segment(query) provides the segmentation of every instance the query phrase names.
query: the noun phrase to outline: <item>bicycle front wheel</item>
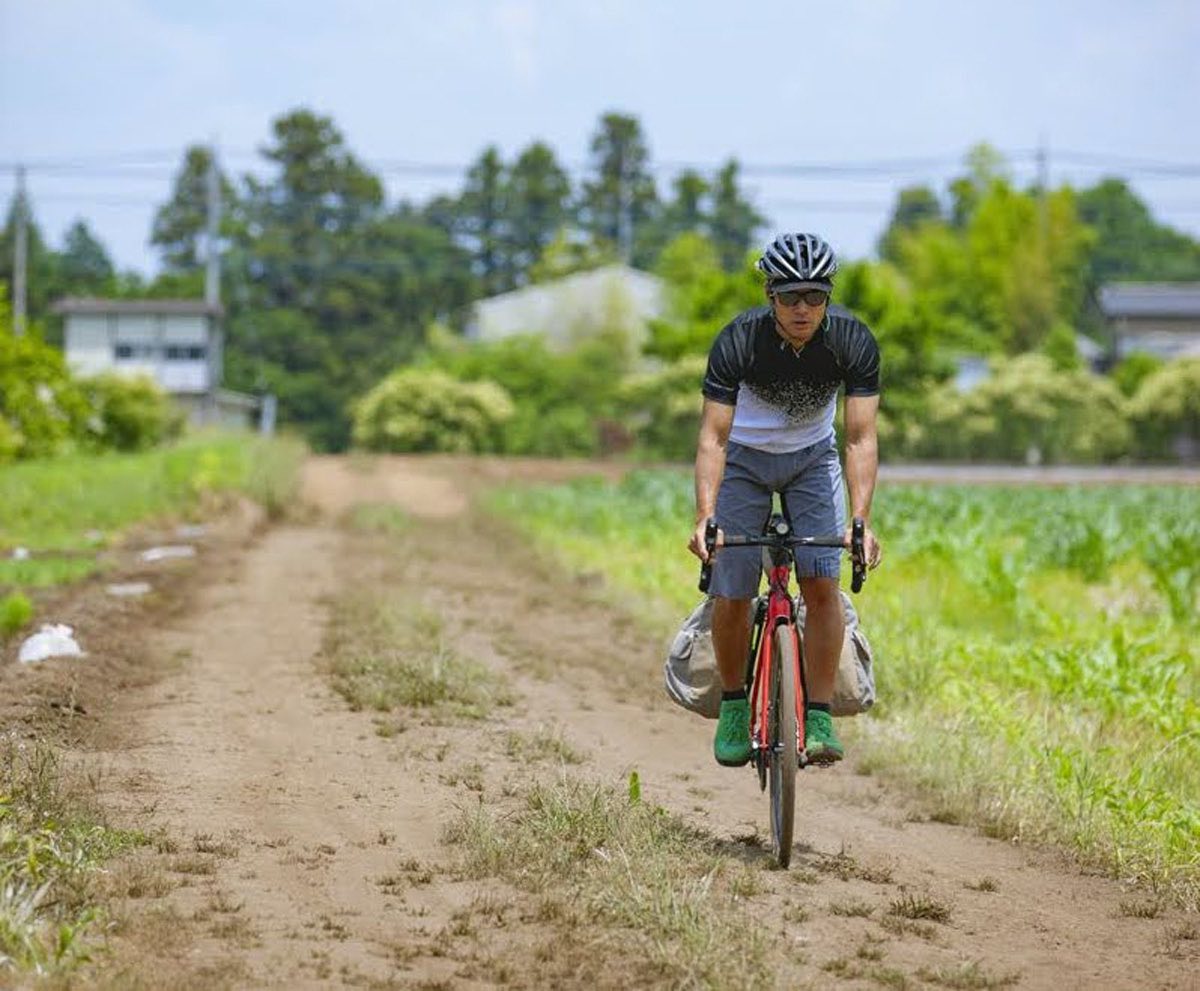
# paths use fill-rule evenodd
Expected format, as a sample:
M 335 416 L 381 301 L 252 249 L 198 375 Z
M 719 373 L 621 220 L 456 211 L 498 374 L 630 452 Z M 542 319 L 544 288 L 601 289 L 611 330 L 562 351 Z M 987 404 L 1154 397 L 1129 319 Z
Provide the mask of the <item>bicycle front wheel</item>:
M 793 840 L 795 797 L 795 784 L 798 762 L 797 694 L 796 676 L 798 661 L 794 629 L 785 623 L 774 630 L 771 687 L 769 703 L 768 770 L 770 789 L 773 851 L 780 868 L 789 867 Z

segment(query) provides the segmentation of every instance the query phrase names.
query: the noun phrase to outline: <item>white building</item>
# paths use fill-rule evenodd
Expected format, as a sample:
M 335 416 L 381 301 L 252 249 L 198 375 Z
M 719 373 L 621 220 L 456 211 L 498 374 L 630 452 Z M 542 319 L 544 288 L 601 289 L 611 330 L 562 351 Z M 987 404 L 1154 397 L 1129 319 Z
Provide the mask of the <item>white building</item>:
M 246 424 L 259 405 L 257 398 L 221 389 L 223 355 L 220 307 L 211 307 L 201 300 L 123 300 L 67 298 L 56 303 L 53 310 L 64 317 L 64 353 L 68 364 L 74 373 L 85 376 L 107 373 L 150 376 L 187 411 L 194 421 Z
M 649 319 L 663 316 L 667 307 L 664 282 L 656 276 L 619 264 L 573 274 L 551 282 L 532 285 L 479 301 L 474 306 L 466 327 L 466 337 L 473 340 L 494 341 L 520 334 L 539 334 L 554 346 L 564 347 L 597 330 L 615 327 L 626 329 L 635 343 L 642 343 Z
M 1200 356 L 1200 283 L 1119 283 L 1102 287 L 1099 296 L 1100 309 L 1111 325 L 1117 358 L 1122 358 L 1135 351 L 1147 352 L 1164 359 Z

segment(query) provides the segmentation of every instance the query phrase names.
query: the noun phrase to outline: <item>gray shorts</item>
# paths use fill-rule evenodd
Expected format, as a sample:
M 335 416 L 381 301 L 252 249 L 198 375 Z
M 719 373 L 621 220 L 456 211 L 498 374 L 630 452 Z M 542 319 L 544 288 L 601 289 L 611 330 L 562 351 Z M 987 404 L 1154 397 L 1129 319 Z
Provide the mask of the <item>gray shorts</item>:
M 784 512 L 795 536 L 823 536 L 844 533 L 845 521 L 841 467 L 834 435 L 810 447 L 787 453 L 769 453 L 734 443 L 728 444 L 725 469 L 718 495 L 715 521 L 726 534 L 760 535 L 771 513 L 772 493 L 779 492 Z M 760 584 L 762 548 L 722 548 L 715 556 L 709 593 L 728 598 L 748 598 L 756 595 Z M 797 578 L 814 577 L 840 578 L 841 552 L 833 548 L 795 548 Z

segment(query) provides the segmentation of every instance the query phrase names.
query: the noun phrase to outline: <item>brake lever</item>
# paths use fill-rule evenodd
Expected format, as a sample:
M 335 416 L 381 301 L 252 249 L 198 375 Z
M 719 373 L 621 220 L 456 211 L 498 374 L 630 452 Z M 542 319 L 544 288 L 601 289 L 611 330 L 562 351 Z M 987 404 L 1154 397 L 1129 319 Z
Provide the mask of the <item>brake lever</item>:
M 851 551 L 853 569 L 851 589 L 856 594 L 860 592 L 866 580 L 867 572 L 865 549 L 865 524 L 863 518 L 855 517 L 852 524 Z
M 712 560 L 717 544 L 718 528 L 714 518 L 710 517 L 706 522 L 705 533 L 705 547 L 708 558 L 707 562 L 702 563 L 698 587 L 701 592 L 708 592 L 712 574 Z

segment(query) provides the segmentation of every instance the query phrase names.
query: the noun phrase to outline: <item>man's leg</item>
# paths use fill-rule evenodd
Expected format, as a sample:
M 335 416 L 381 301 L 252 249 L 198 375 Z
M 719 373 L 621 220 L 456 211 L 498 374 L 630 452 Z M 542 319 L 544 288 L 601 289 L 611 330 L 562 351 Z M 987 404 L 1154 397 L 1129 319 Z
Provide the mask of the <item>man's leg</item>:
M 749 610 L 760 581 L 760 551 L 756 548 L 729 547 L 718 550 L 714 560 L 710 591 L 714 598 L 712 622 L 712 641 L 723 688 L 720 716 L 714 741 L 714 753 L 718 762 L 727 766 L 742 766 L 749 760 L 752 752 L 749 735 L 750 712 L 744 682 L 749 636 Z M 757 461 L 762 455 L 731 444 L 727 455 L 725 471 L 718 494 L 716 516 L 717 525 L 727 534 L 759 533 L 770 513 L 771 492 L 759 478 Z
M 829 764 L 843 758 L 844 750 L 834 728 L 828 705 L 832 699 L 844 636 L 844 616 L 837 578 L 804 578 L 800 582 L 805 605 L 804 646 L 808 693 L 805 724 L 806 752 L 809 760 L 818 764 Z
M 837 580 L 830 578 L 804 578 L 800 583 L 805 606 L 804 644 L 809 702 L 828 704 L 832 699 L 838 665 L 845 634 L 844 614 Z
M 749 647 L 750 632 L 749 628 L 751 599 L 734 599 L 717 596 L 714 600 L 711 630 L 714 652 L 724 692 L 736 692 L 744 688 L 746 664 Z

